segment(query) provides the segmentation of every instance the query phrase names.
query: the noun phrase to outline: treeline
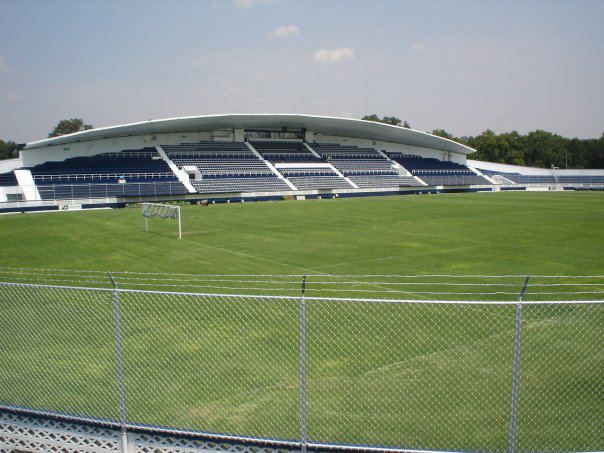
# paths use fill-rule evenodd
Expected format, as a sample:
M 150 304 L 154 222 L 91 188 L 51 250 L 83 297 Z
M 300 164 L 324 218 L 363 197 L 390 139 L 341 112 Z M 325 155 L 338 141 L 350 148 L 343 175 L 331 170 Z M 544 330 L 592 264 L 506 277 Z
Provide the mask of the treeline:
M 587 169 L 604 168 L 604 133 L 598 138 L 588 139 L 568 138 L 542 130 L 533 131 L 526 134 L 521 134 L 515 131 L 498 134 L 489 129 L 479 135 L 471 137 L 455 137 L 443 130 L 432 130 L 432 134 L 451 139 L 475 149 L 475 153 L 468 155 L 470 159 L 517 165 L 547 168 L 551 168 L 552 165 L 559 168 Z
M 17 144 L 13 141 L 5 141 L 0 139 L 0 160 L 7 159 L 18 158 L 18 153 Z
M 533 131 L 524 135 L 514 131 L 497 134 L 491 130 L 487 130 L 476 136 L 456 137 L 442 129 L 436 129 L 428 133 L 453 140 L 475 149 L 475 153 L 468 155 L 470 159 L 525 166 L 551 168 L 552 165 L 560 168 L 591 169 L 604 169 L 604 132 L 599 138 L 589 139 L 568 138 L 542 130 Z M 361 119 L 404 127 L 410 127 L 409 123 L 396 117 L 386 116 L 380 118 L 377 114 L 366 115 Z

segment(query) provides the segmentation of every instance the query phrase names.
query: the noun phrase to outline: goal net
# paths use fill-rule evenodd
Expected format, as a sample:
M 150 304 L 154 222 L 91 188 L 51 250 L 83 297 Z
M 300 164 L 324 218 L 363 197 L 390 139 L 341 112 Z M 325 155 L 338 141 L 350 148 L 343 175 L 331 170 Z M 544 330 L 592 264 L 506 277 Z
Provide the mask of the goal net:
M 149 219 L 156 217 L 163 219 L 176 219 L 178 222 L 178 235 L 179 239 L 182 239 L 181 217 L 180 212 L 180 207 L 171 205 L 152 203 L 141 203 L 141 212 L 145 219 L 145 231 L 149 231 Z

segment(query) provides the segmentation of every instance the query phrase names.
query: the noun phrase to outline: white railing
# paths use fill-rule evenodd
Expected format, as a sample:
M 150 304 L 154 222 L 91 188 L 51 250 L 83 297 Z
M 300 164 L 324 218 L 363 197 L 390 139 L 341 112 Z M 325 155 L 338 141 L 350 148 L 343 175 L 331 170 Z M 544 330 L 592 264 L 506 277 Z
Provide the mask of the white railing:
M 54 181 L 90 180 L 114 179 L 143 178 L 173 178 L 176 176 L 171 172 L 122 172 L 118 173 L 106 173 L 84 174 L 38 174 L 34 175 L 35 182 Z

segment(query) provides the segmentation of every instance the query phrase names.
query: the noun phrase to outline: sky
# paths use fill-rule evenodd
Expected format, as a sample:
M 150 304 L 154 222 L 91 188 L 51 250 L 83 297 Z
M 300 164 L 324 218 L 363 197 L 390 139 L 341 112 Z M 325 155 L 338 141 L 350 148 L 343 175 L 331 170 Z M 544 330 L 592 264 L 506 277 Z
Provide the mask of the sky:
M 301 113 L 359 118 L 366 114 L 395 116 L 409 122 L 413 128 L 426 131 L 441 128 L 459 136 L 480 134 L 485 129 L 526 132 L 540 128 L 569 137 L 599 137 L 604 131 L 604 0 L 528 0 L 522 1 L 484 0 L 414 1 L 392 0 L 134 0 L 122 1 L 0 0 L 0 138 L 24 142 L 45 138 L 60 119 L 78 117 L 98 127 L 162 118 L 217 113 Z

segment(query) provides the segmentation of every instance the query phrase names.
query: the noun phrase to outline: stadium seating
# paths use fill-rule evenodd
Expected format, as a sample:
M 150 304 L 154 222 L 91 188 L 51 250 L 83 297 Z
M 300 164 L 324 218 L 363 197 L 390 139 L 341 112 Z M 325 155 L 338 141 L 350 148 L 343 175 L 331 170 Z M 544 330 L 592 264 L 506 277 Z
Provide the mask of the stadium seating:
M 349 189 L 354 187 L 345 180 L 331 169 L 327 167 L 314 168 L 302 167 L 289 167 L 287 168 L 281 168 L 280 172 L 300 190 L 325 189 Z
M 392 167 L 392 163 L 384 157 L 373 148 L 361 148 L 350 145 L 345 145 L 321 143 L 313 143 L 313 148 L 338 170 L 352 181 L 360 188 L 400 187 L 414 185 L 415 181 L 412 177 L 402 176 Z
M 488 170 L 484 170 L 480 169 L 481 173 L 490 176 L 500 175 L 512 182 L 518 184 L 556 184 L 556 181 L 553 175 L 522 175 L 518 173 L 510 173 L 498 171 Z
M 343 145 L 331 143 L 321 143 L 315 142 L 310 146 L 319 154 L 327 159 L 340 158 L 347 159 L 366 158 L 373 159 L 382 157 L 374 148 L 361 148 L 350 145 Z
M 604 177 L 602 176 L 563 175 L 544 174 L 538 175 L 523 175 L 518 173 L 497 171 L 493 170 L 479 169 L 480 172 L 488 176 L 495 176 L 499 175 L 516 184 L 560 184 L 571 185 L 575 184 L 586 185 L 604 185 Z
M 207 193 L 261 191 L 276 191 L 291 190 L 290 186 L 275 175 L 267 165 L 242 142 L 206 142 L 164 146 L 162 148 L 177 167 L 194 166 L 201 172 L 202 180 L 191 180 L 193 187 L 200 193 Z
M 42 199 L 89 198 L 100 198 L 120 196 L 156 196 L 177 195 L 187 193 L 186 189 L 178 180 L 165 161 L 164 162 L 153 147 L 144 149 L 100 154 L 88 157 L 77 157 L 58 162 L 49 162 L 30 168 L 35 183 Z
M 509 173 L 497 171 L 489 170 L 482 169 L 478 168 L 479 171 L 484 174 L 488 176 L 501 175 L 505 176 L 508 175 L 518 175 L 518 173 Z
M 271 170 L 260 160 L 256 158 L 231 158 L 225 159 L 210 157 L 184 158 L 181 157 L 172 159 L 175 164 L 181 168 L 185 166 L 194 166 L 198 168 L 202 175 L 230 175 L 234 176 L 239 175 L 258 175 L 262 174 L 269 175 L 273 174 Z
M 76 157 L 57 162 L 49 162 L 30 168 L 35 182 L 61 181 L 72 181 L 76 180 L 88 182 L 92 180 L 108 179 L 147 178 L 155 179 L 170 178 L 174 180 L 175 176 L 167 164 L 160 157 L 153 148 L 148 148 L 138 151 L 127 151 L 116 153 L 105 153 L 87 157 Z
M 74 199 L 120 197 L 143 196 L 159 196 L 183 195 L 188 192 L 181 183 L 176 181 L 163 181 L 139 179 L 135 179 L 123 184 L 117 184 L 112 180 L 102 180 L 87 184 L 80 182 L 69 184 L 37 185 L 38 191 L 42 199 Z
M 162 147 L 171 160 L 179 167 L 188 166 L 196 166 L 203 176 L 235 176 L 273 175 L 272 171 L 242 142 L 201 142 L 196 144 L 187 144 L 167 146 Z
M 413 177 L 396 175 L 378 175 L 374 174 L 364 175 L 359 174 L 350 176 L 348 177 L 360 188 L 379 188 L 381 187 L 386 188 L 391 187 L 412 186 L 417 185 Z
M 433 158 L 425 158 L 415 155 L 408 155 L 400 153 L 389 153 L 389 157 L 400 164 L 414 175 L 420 178 L 429 185 L 478 185 L 491 184 L 487 179 L 476 174 L 466 166 L 452 162 L 443 161 Z
M 16 177 L 13 171 L 9 172 L 0 174 L 0 186 L 8 187 L 9 186 L 17 186 L 18 184 Z
M 591 184 L 604 185 L 604 176 L 580 176 L 573 175 L 569 176 L 557 176 L 558 182 L 562 184 Z
M 199 193 L 219 193 L 223 192 L 227 193 L 252 192 L 286 191 L 291 190 L 290 186 L 283 180 L 275 176 L 264 176 L 261 175 L 253 177 L 247 177 L 243 176 L 237 177 L 231 177 L 209 176 L 199 180 L 190 181 Z
M 296 141 L 256 141 L 251 142 L 252 146 L 261 154 L 263 158 L 273 163 L 284 162 L 295 162 L 299 163 L 308 162 L 318 162 L 322 161 L 307 149 L 303 142 Z

